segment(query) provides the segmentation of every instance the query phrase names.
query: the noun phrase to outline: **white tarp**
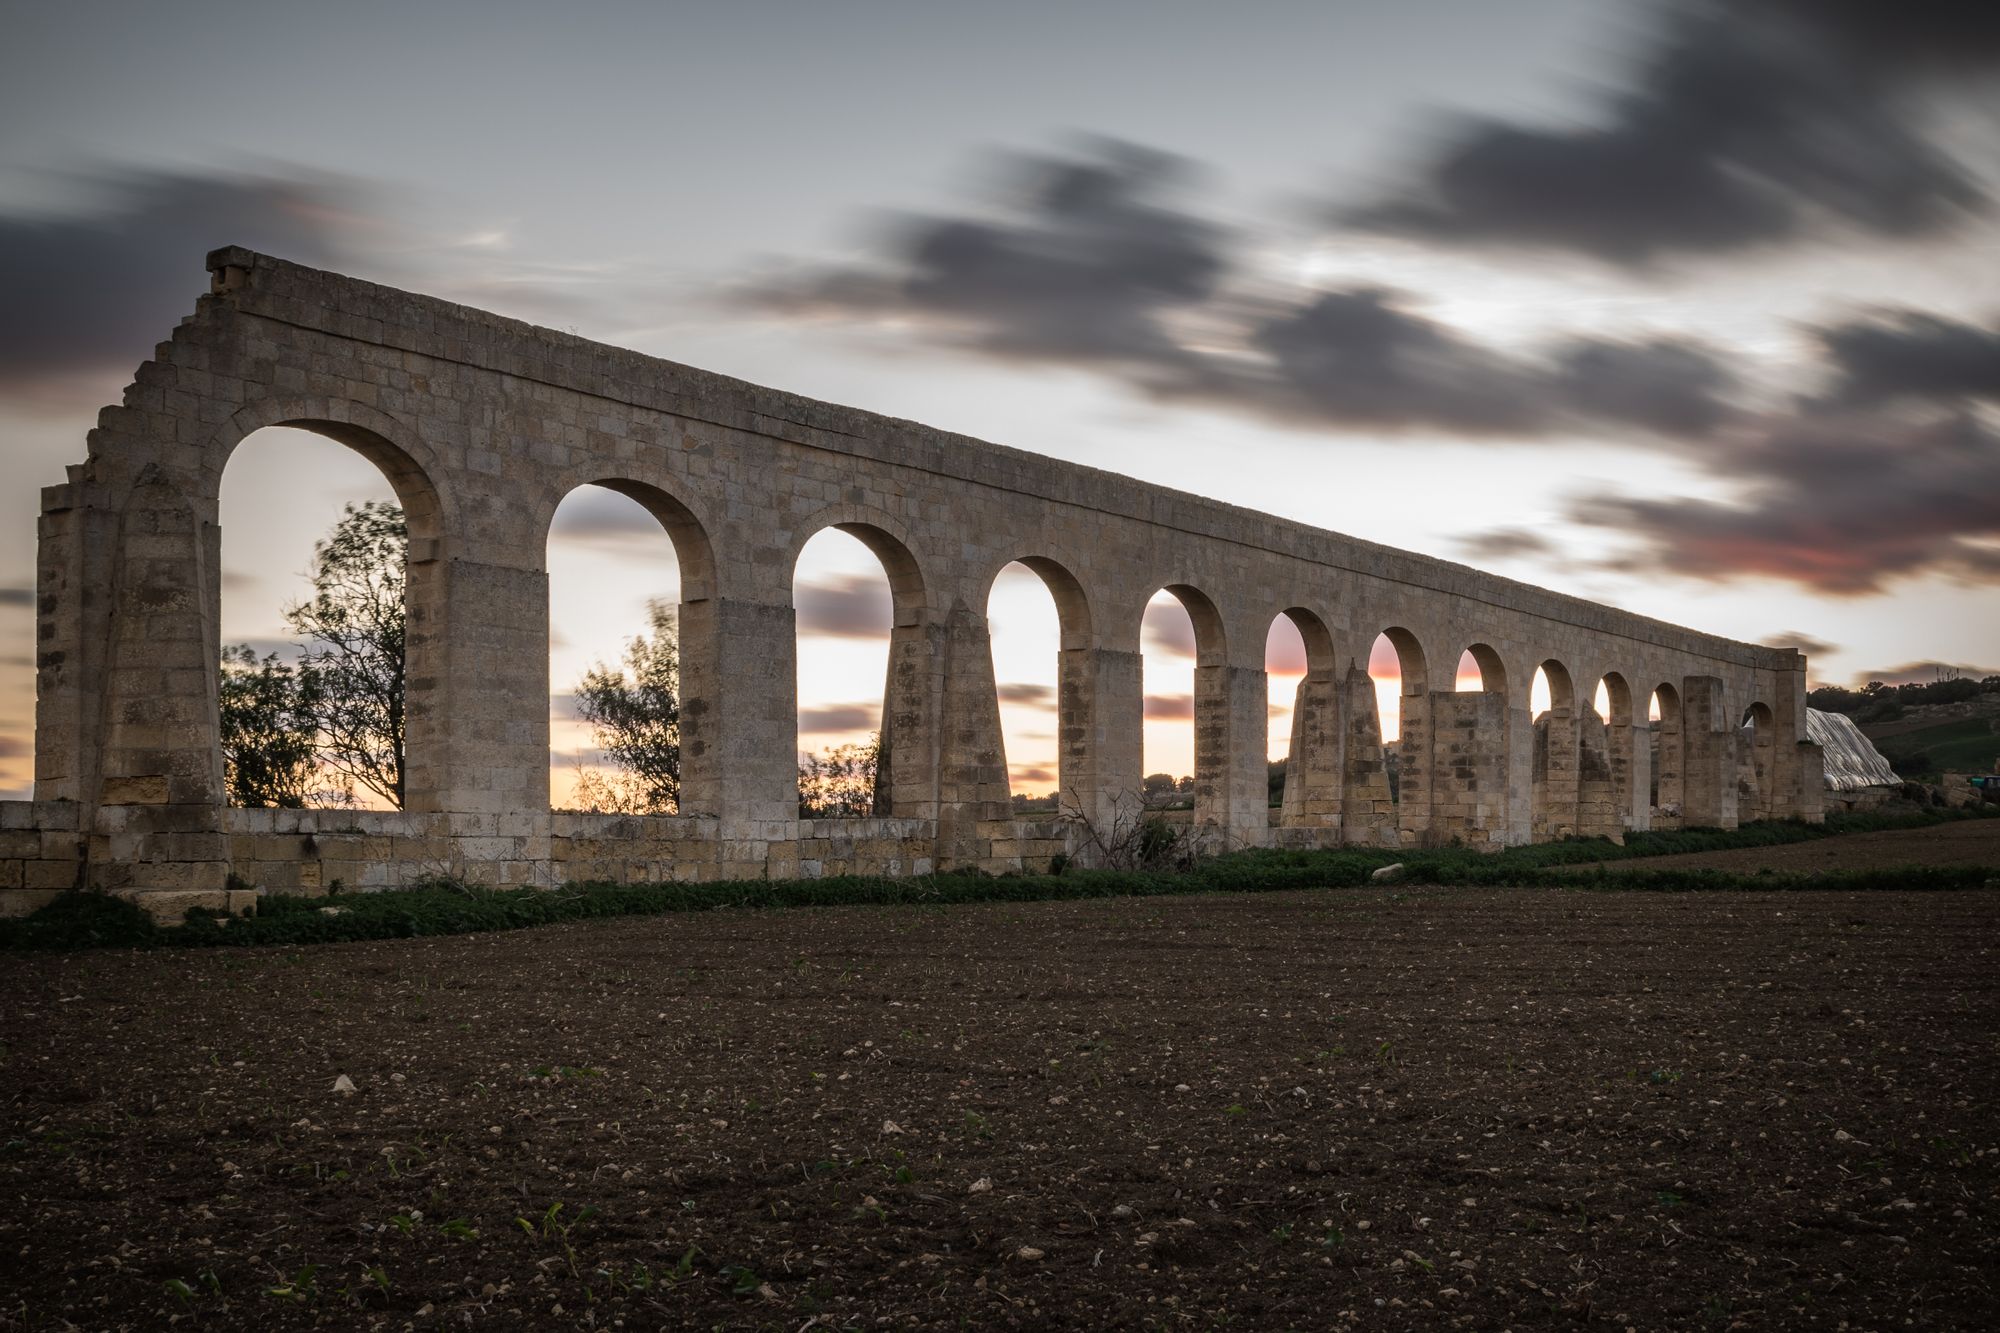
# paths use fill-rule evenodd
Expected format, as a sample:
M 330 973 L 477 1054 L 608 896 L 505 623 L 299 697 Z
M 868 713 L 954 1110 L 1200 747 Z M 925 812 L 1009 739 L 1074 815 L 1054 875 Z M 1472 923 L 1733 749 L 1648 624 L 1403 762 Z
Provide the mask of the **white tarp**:
M 1807 712 L 1808 739 L 1824 751 L 1825 784 L 1829 790 L 1843 791 L 1899 785 L 1902 781 L 1881 754 L 1848 716 L 1809 708 Z

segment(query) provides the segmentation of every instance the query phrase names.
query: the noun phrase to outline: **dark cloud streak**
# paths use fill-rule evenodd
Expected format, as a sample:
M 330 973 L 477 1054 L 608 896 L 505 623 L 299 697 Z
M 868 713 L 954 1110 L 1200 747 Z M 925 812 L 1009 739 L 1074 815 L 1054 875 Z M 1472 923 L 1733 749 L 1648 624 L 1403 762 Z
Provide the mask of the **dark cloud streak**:
M 1588 125 L 1542 128 L 1482 117 L 1459 124 L 1401 190 L 1375 204 L 1331 210 L 1337 224 L 1437 244 L 1555 250 L 1637 270 L 1687 256 L 1716 255 L 1799 241 L 1838 229 L 1890 240 L 1931 238 L 1952 231 L 1990 203 L 1972 176 L 1931 139 L 1913 104 L 1945 79 L 1978 79 L 2000 62 L 1994 6 L 1958 0 L 1901 0 L 1895 5 L 1785 0 L 1725 4 L 1718 0 L 1680 0 L 1664 7 L 1661 24 L 1624 84 L 1607 90 L 1599 119 Z
M 794 593 L 798 630 L 803 635 L 856 639 L 887 639 L 893 623 L 893 601 L 885 577 L 859 574 L 830 576 L 823 582 L 800 582 Z
M 315 265 L 340 266 L 350 254 L 356 215 L 344 208 L 356 187 L 325 176 L 107 171 L 83 178 L 99 197 L 97 207 L 61 215 L 0 214 L 0 289 L 8 294 L 0 309 L 0 390 L 18 389 L 77 375 L 129 369 L 144 360 L 149 350 L 192 306 L 205 281 L 199 267 L 210 248 L 237 243 Z

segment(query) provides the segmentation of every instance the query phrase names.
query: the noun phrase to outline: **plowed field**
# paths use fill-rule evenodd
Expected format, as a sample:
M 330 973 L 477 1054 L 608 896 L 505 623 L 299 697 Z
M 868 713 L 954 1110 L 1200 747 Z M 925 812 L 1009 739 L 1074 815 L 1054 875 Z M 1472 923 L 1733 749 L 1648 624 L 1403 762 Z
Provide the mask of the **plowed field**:
M 274 950 L 48 956 L 0 961 L 0 1326 L 43 1329 L 273 1328 L 1452 1327 L 1976 1328 L 2000 1325 L 2000 894 L 1664 894 L 1368 890 L 960 908 L 714 912 L 455 938 Z

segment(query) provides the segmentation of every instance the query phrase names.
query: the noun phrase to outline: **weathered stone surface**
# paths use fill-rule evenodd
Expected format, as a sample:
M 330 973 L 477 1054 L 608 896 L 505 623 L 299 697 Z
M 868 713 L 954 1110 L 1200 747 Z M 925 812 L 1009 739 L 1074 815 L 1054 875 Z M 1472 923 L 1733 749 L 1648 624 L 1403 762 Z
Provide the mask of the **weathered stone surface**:
M 36 802 L 0 804 L 0 829 L 78 833 L 59 853 L 1 860 L 0 890 L 88 871 L 90 883 L 166 903 L 225 903 L 224 873 L 271 888 L 380 887 L 439 872 L 500 884 L 861 872 L 915 874 L 943 864 L 1006 870 L 1081 851 L 1075 818 L 1111 825 L 1140 787 L 1140 615 L 1154 591 L 1170 588 L 1189 610 L 1197 638 L 1195 820 L 1204 846 L 1509 844 L 1571 831 L 1616 833 L 1662 818 L 1729 825 L 1742 813 L 1818 817 L 1818 774 L 1803 743 L 1805 659 L 1796 652 L 1725 640 L 1476 571 L 1071 464 L 756 386 L 431 299 L 229 248 L 210 255 L 212 288 L 90 434 L 87 460 L 44 494 L 39 534 Z M 250 432 L 286 423 L 345 442 L 384 470 L 410 520 L 407 811 L 228 811 L 216 734 L 218 493 L 229 453 Z M 670 819 L 553 814 L 548 810 L 547 532 L 557 504 L 581 483 L 608 484 L 645 504 L 672 538 L 681 568 L 685 814 Z M 880 821 L 801 821 L 796 817 L 793 568 L 803 543 L 828 525 L 856 534 L 884 561 L 894 599 Z M 984 607 L 993 576 L 1017 559 L 1044 578 L 1058 605 L 1061 824 L 1011 820 Z M 1274 615 L 1289 615 L 1308 645 L 1286 788 L 1274 825 L 1266 800 L 1264 637 Z M 1385 756 L 1363 663 L 1385 630 L 1402 658 L 1401 738 Z M 1544 728 L 1529 719 L 1528 688 L 1537 664 L 1566 682 Z M 1486 691 L 1458 697 L 1448 678 L 1463 649 L 1480 660 Z M 1747 766 L 1739 763 L 1736 728 L 1752 704 L 1764 710 Z M 1679 702 L 1654 734 L 1640 703 L 1656 689 Z M 1598 680 L 1616 684 L 1611 718 L 1589 713 Z

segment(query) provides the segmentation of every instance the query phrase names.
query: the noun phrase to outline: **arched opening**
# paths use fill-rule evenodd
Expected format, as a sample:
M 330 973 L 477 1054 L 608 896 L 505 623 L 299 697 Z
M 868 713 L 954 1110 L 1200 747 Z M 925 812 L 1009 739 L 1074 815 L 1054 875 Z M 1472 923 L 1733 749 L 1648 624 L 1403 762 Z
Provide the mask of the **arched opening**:
M 1678 689 L 1670 683 L 1661 683 L 1654 690 L 1649 701 L 1652 746 L 1651 785 L 1651 826 L 1656 829 L 1673 830 L 1682 827 L 1684 796 L 1684 741 L 1682 709 Z
M 989 588 L 986 610 L 1007 779 L 1013 812 L 1024 815 L 1049 815 L 1058 811 L 1063 780 L 1061 734 L 1061 653 L 1063 636 L 1061 610 L 1048 582 L 1026 563 L 1016 561 L 1004 566 Z
M 1222 775 L 1214 769 L 1220 755 L 1211 755 L 1196 723 L 1202 668 L 1219 668 L 1223 660 L 1221 619 L 1209 599 L 1196 588 L 1172 584 L 1153 594 L 1143 610 L 1140 629 L 1143 711 L 1141 796 L 1146 809 L 1173 812 L 1187 811 L 1186 819 L 1197 819 L 1205 794 Z
M 1456 660 L 1451 690 L 1430 695 L 1431 753 L 1429 768 L 1431 811 L 1428 845 L 1454 843 L 1493 850 L 1515 839 L 1509 795 L 1512 791 L 1509 675 L 1499 651 L 1489 644 L 1475 641 Z
M 1605 837 L 1620 841 L 1632 822 L 1631 780 L 1633 760 L 1629 691 L 1616 673 L 1608 673 L 1595 681 L 1577 718 L 1578 792 L 1576 830 L 1580 836 Z
M 1342 814 L 1341 717 L 1332 638 L 1322 619 L 1308 609 L 1292 607 L 1275 616 L 1267 631 L 1265 650 L 1267 685 L 1267 805 L 1278 808 L 1278 823 L 1284 827 L 1339 828 Z
M 689 604 L 704 601 L 712 565 L 706 535 L 686 506 L 652 486 L 609 480 L 573 488 L 555 509 L 545 546 L 549 585 L 550 802 L 555 809 L 656 815 L 705 810 L 705 748 L 698 743 L 708 655 L 703 618 L 687 613 Z
M 1347 728 L 1347 787 L 1345 819 L 1349 841 L 1392 844 L 1416 841 L 1428 823 L 1428 786 L 1420 767 L 1429 747 L 1427 659 L 1414 632 L 1391 626 L 1372 640 L 1366 669 L 1367 689 L 1347 692 L 1351 708 Z
M 431 626 L 437 611 L 436 551 L 442 526 L 436 493 L 418 465 L 384 437 L 350 423 L 297 419 L 252 429 L 230 451 L 218 483 L 207 596 L 218 635 L 216 667 L 220 789 L 230 805 L 434 809 L 439 765 L 431 707 L 432 682 L 439 679 Z
M 1474 643 L 1462 653 L 1455 672 L 1454 687 L 1457 692 L 1506 693 L 1508 681 L 1504 662 L 1497 650 L 1484 643 Z
M 1580 832 L 1581 729 L 1576 714 L 1574 689 L 1568 669 L 1553 657 L 1540 662 L 1529 685 L 1534 748 L 1531 772 L 1531 838 L 1539 842 L 1574 836 Z
M 1641 753 L 1633 720 L 1633 704 L 1630 686 L 1621 674 L 1607 671 L 1592 690 L 1592 709 L 1585 723 L 1602 741 L 1604 761 L 1606 765 L 1610 805 L 1601 831 L 1608 836 L 1619 837 L 1623 830 L 1646 827 L 1636 794 L 1640 772 L 1649 770 L 1650 752 Z
M 1738 799 L 1739 819 L 1744 822 L 1773 818 L 1773 762 L 1775 755 L 1775 719 L 1772 710 L 1762 702 L 1753 702 L 1744 712 L 1738 732 Z
M 801 818 L 886 817 L 914 810 L 917 794 L 907 784 L 899 791 L 897 765 L 928 723 L 928 663 L 913 661 L 907 643 L 897 643 L 897 625 L 917 627 L 923 587 L 913 559 L 897 539 L 868 524 L 840 524 L 817 531 L 801 548 L 794 569 L 793 594 L 797 631 L 797 737 Z

